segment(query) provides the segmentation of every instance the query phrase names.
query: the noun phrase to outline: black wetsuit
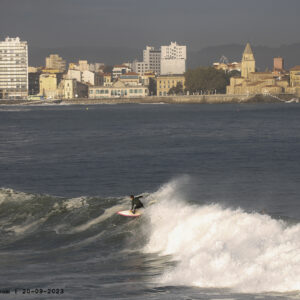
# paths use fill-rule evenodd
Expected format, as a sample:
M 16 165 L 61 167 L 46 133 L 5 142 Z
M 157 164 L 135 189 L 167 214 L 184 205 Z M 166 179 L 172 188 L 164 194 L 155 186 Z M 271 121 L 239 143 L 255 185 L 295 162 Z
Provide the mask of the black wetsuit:
M 134 197 L 132 200 L 132 205 L 131 209 L 133 213 L 134 214 L 136 210 L 136 209 L 144 207 L 142 202 L 139 199 L 143 197 L 144 196 L 137 196 L 139 197 Z

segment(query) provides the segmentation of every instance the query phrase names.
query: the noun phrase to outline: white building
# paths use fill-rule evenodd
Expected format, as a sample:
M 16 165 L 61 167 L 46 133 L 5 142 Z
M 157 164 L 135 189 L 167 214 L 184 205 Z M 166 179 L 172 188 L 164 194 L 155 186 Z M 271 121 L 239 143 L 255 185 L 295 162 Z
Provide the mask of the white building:
M 19 37 L 13 38 L 6 37 L 5 41 L 0 41 L 0 98 L 5 99 L 21 99 L 27 98 L 28 94 L 28 49 L 27 42 L 23 41 L 20 41 Z
M 161 46 L 161 75 L 166 75 L 181 74 L 185 73 L 186 69 L 186 60 L 187 56 L 186 51 L 186 46 L 181 46 L 179 45 L 175 42 L 170 42 L 172 43 L 168 46 Z
M 140 85 L 133 86 L 131 85 L 126 84 L 120 81 L 116 81 L 110 86 L 101 86 L 89 87 L 89 98 L 93 99 L 108 98 L 126 98 L 143 97 L 148 96 L 149 92 L 148 88 L 144 86 Z
M 132 64 L 131 62 L 131 67 L 133 71 L 134 72 L 140 74 L 138 75 L 143 75 L 148 72 L 149 72 L 149 67 L 148 63 L 142 62 L 138 62 L 136 59 L 135 62 L 134 60 Z
M 75 79 L 79 82 L 83 81 L 82 80 L 82 72 L 80 70 L 70 69 L 69 69 L 67 74 L 67 78 L 70 79 Z
M 131 68 L 126 65 L 115 65 L 112 71 L 112 76 L 113 80 L 115 80 L 119 77 L 121 76 L 119 75 L 125 74 L 131 71 Z
M 95 85 L 95 73 L 88 70 L 86 70 L 82 72 L 82 82 L 84 83 L 88 83 L 92 85 Z

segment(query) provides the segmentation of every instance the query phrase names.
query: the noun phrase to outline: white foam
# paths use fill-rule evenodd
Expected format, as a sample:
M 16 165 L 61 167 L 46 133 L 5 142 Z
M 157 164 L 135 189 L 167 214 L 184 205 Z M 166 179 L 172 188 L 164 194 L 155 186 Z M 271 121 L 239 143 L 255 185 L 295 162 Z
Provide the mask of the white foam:
M 83 207 L 88 206 L 88 204 L 85 197 L 76 197 L 78 198 L 73 198 L 68 200 L 63 203 L 64 207 L 68 209 L 77 209 Z
M 32 195 L 21 192 L 15 191 L 13 189 L 5 188 L 0 188 L 0 205 L 6 201 L 20 202 L 32 199 Z
M 264 292 L 268 291 L 283 292 L 300 290 L 300 224 L 289 227 L 283 222 L 275 220 L 268 216 L 255 213 L 247 213 L 240 209 L 225 209 L 218 205 L 189 205 L 183 200 L 176 196 L 176 181 L 164 186 L 160 191 L 163 197 L 156 193 L 156 197 L 163 200 L 146 209 L 150 224 L 146 230 L 150 230 L 149 241 L 143 250 L 147 252 L 158 252 L 162 255 L 172 255 L 178 262 L 176 267 L 165 272 L 159 280 L 160 283 L 171 285 L 190 285 L 209 288 L 215 287 L 220 288 L 230 288 L 242 292 Z
M 123 205 L 118 205 L 114 206 L 105 210 L 104 213 L 97 217 L 93 219 L 86 223 L 76 227 L 71 231 L 72 233 L 85 231 L 93 226 L 102 222 L 109 218 L 123 208 Z

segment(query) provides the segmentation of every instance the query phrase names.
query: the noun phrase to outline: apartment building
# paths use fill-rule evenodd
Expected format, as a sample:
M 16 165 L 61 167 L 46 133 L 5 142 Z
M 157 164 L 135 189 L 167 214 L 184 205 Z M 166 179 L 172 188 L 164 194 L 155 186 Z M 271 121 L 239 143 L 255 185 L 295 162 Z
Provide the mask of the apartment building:
M 161 46 L 161 61 L 160 66 L 161 70 L 160 74 L 163 75 L 168 75 L 181 74 L 185 73 L 186 69 L 186 60 L 187 56 L 186 51 L 186 46 L 181 46 L 179 45 L 175 42 L 170 42 L 172 43 L 168 46 Z
M 146 46 L 146 48 L 147 49 L 143 50 L 143 62 L 148 68 L 148 70 L 145 69 L 145 72 L 153 72 L 158 75 L 161 73 L 161 50 L 158 50 L 151 46 Z
M 0 99 L 22 99 L 27 98 L 28 94 L 28 47 L 26 41 L 21 41 L 19 37 L 13 38 L 7 37 L 5 40 L 0 42 Z
M 66 69 L 66 61 L 62 59 L 63 58 L 56 54 L 52 54 L 48 57 L 46 57 L 45 62 L 46 68 L 49 69 L 57 69 L 61 72 L 64 72 Z

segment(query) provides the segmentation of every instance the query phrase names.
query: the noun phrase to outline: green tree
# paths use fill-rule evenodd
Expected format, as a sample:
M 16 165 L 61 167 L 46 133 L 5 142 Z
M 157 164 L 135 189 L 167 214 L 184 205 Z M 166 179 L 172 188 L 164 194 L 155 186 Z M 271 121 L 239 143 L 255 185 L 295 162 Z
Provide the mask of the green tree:
M 184 91 L 183 90 L 183 86 L 181 82 L 178 82 L 176 86 L 169 89 L 171 90 L 168 91 L 168 95 L 182 95 Z
M 225 93 L 226 87 L 229 83 L 229 78 L 223 70 L 218 70 L 212 67 L 199 67 L 195 69 L 189 70 L 185 73 L 185 82 L 186 90 L 192 93 L 215 93 L 213 92 L 221 93 Z
M 156 79 L 155 78 L 151 78 L 150 76 L 149 81 L 149 85 L 148 87 L 150 96 L 151 95 L 156 95 L 157 91 Z

